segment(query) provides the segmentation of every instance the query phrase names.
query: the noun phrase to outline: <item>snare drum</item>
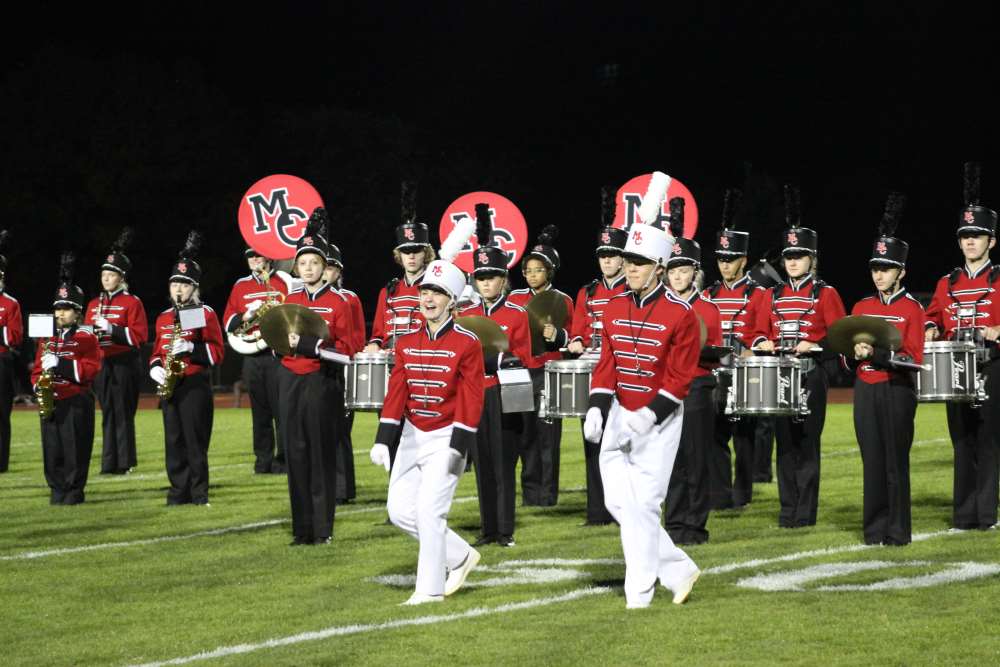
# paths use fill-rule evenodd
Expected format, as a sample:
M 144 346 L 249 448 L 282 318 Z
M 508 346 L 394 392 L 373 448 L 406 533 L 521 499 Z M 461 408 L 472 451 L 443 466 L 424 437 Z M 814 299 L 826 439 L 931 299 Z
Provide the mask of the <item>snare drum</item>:
M 359 353 L 355 355 L 350 364 L 345 366 L 345 406 L 348 410 L 363 411 L 374 411 L 382 409 L 388 387 L 391 368 L 395 355 L 382 351 L 372 353 Z
M 980 403 L 986 401 L 985 384 L 978 372 L 977 345 L 971 341 L 935 341 L 925 343 L 923 361 L 925 366 L 930 366 L 930 370 L 922 370 L 917 375 L 918 402 L 969 402 Z
M 773 357 L 760 356 L 735 359 L 732 370 L 733 374 L 725 413 L 735 417 L 747 415 L 802 416 L 809 414 L 805 395 L 802 389 L 802 370 L 799 358 L 781 356 Z
M 542 400 L 539 409 L 539 418 L 585 417 L 588 408 L 591 374 L 597 363 L 596 359 L 581 358 L 574 360 L 559 360 L 546 362 L 544 369 L 544 384 Z

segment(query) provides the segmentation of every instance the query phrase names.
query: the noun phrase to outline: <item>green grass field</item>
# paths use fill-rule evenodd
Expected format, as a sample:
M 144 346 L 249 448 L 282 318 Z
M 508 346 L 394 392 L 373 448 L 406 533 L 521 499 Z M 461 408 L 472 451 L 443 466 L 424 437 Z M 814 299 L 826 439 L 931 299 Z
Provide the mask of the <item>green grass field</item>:
M 743 512 L 716 513 L 710 520 L 711 542 L 688 550 L 705 572 L 687 604 L 678 608 L 661 589 L 650 609 L 626 612 L 622 590 L 623 569 L 617 527 L 584 527 L 583 456 L 577 421 L 567 422 L 563 440 L 560 502 L 556 508 L 519 509 L 515 548 L 484 547 L 482 567 L 469 578 L 470 585 L 442 604 L 409 608 L 396 606 L 408 597 L 417 557 L 417 543 L 384 522 L 385 472 L 366 461 L 375 422 L 372 414 L 359 415 L 355 427 L 359 499 L 339 508 L 332 545 L 289 549 L 289 511 L 285 477 L 252 475 L 249 410 L 217 410 L 211 450 L 211 507 L 166 507 L 161 419 L 156 410 L 139 413 L 139 467 L 128 477 L 91 476 L 85 505 L 49 507 L 35 413 L 15 412 L 11 472 L 0 476 L 0 626 L 4 663 L 20 665 L 119 665 L 189 661 L 212 665 L 611 664 L 956 664 L 998 664 L 1000 652 L 996 623 L 1000 617 L 1000 531 L 949 532 L 952 456 L 942 407 L 921 405 L 912 460 L 913 532 L 926 537 L 903 549 L 861 546 L 861 467 L 848 405 L 830 405 L 824 439 L 819 524 L 812 529 L 778 530 L 776 484 L 757 485 L 753 504 Z M 471 473 L 461 480 L 450 524 L 471 540 L 476 536 L 479 517 Z M 815 567 L 817 576 L 791 591 L 788 573 Z M 97 442 L 91 471 L 99 467 Z

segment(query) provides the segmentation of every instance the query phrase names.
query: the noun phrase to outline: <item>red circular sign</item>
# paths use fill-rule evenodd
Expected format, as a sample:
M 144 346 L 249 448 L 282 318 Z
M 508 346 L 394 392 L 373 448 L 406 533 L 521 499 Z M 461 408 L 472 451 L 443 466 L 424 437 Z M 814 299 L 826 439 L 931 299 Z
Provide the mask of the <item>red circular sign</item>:
M 524 217 L 518 208 L 508 199 L 496 193 L 481 191 L 466 194 L 454 201 L 446 210 L 441 219 L 439 226 L 439 236 L 442 241 L 447 237 L 457 222 L 467 217 L 475 218 L 475 205 L 479 203 L 488 203 L 493 225 L 493 238 L 496 245 L 506 252 L 508 259 L 507 268 L 513 267 L 522 257 L 527 246 L 528 232 Z M 474 268 L 473 253 L 479 246 L 474 235 L 454 260 L 455 264 L 468 274 Z
M 246 243 L 262 256 L 276 260 L 290 259 L 294 257 L 296 243 L 304 232 L 309 216 L 316 207 L 323 206 L 323 202 L 315 188 L 303 179 L 288 174 L 278 174 L 266 177 L 253 184 L 241 199 L 238 212 L 239 229 Z
M 616 210 L 613 226 L 617 228 L 626 228 L 626 219 L 629 227 L 636 222 L 640 222 L 638 215 L 639 209 L 652 177 L 651 173 L 632 178 L 619 189 L 616 196 Z M 669 210 L 669 199 L 676 197 L 683 197 L 685 201 L 683 238 L 692 239 L 697 229 L 698 223 L 698 209 L 694 197 L 686 186 L 676 178 L 671 177 L 666 197 L 661 208 L 661 219 L 666 229 Z

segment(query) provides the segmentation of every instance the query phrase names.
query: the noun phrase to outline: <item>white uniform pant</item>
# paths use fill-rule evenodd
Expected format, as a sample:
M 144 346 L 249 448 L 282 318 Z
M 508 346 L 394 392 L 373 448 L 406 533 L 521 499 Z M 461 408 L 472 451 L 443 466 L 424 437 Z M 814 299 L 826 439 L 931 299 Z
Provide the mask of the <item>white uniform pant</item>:
M 388 491 L 387 508 L 391 522 L 419 541 L 419 553 L 417 569 L 416 592 L 428 595 L 443 595 L 447 569 L 453 569 L 461 565 L 470 552 L 471 546 L 447 526 L 447 518 L 459 478 L 465 467 L 465 458 L 450 448 L 452 426 L 426 432 L 416 429 L 409 421 L 405 421 L 398 450 L 393 464 Z
M 656 426 L 646 435 L 632 437 L 630 452 L 626 453 L 618 449 L 621 433 L 626 430 L 625 419 L 629 413 L 614 399 L 604 431 L 599 461 L 607 509 L 619 524 L 626 569 L 624 589 L 627 603 L 647 603 L 652 599 L 657 578 L 666 589 L 674 590 L 698 568 L 684 551 L 676 547 L 660 523 L 661 505 L 665 498 L 680 438 L 683 419 L 683 404 L 679 406 L 662 424 Z

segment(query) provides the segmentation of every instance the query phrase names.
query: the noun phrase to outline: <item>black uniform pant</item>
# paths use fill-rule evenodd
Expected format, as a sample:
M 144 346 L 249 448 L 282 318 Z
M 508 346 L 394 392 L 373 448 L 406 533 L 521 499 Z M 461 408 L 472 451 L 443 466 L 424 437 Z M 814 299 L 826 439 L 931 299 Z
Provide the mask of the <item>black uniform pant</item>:
M 953 525 L 962 529 L 980 528 L 985 529 L 997 523 L 998 513 L 998 484 L 1000 480 L 1000 434 L 997 430 L 1000 424 L 1000 362 L 994 361 L 986 367 L 986 388 L 989 398 L 981 407 L 974 408 L 968 403 L 948 402 L 945 408 L 954 452 Z
M 753 482 L 769 483 L 773 481 L 772 457 L 773 453 L 775 425 L 773 417 L 758 417 L 753 420 L 755 424 L 753 455 Z
M 95 404 L 93 396 L 88 390 L 71 397 L 54 401 L 53 414 L 48 420 L 41 420 L 41 432 L 44 474 L 51 491 L 51 503 L 72 505 L 84 502 L 84 488 L 87 481 L 93 445 L 95 422 Z
M 518 422 L 523 421 L 520 413 L 503 414 L 500 399 L 500 385 L 485 388 L 483 410 L 477 433 L 476 446 L 472 452 L 479 500 L 482 536 L 488 538 L 513 535 L 515 522 L 516 478 L 517 448 L 520 429 Z
M 752 485 L 754 480 L 755 456 L 755 432 L 758 419 L 751 417 L 742 417 L 735 421 L 720 412 L 715 419 L 715 430 L 710 465 L 712 481 L 712 509 L 723 509 L 734 506 L 739 507 L 750 503 L 752 499 Z M 733 456 L 730 455 L 729 442 L 731 437 L 733 444 Z
M 600 443 L 592 443 L 583 438 L 583 442 L 585 457 L 586 483 L 586 522 L 592 524 L 608 524 L 615 520 L 605 506 L 603 481 L 601 477 L 599 463 Z M 581 418 L 581 430 L 585 421 Z
M 8 352 L 0 354 L 0 473 L 7 471 L 9 463 L 11 436 L 11 428 L 10 423 L 13 401 L 15 393 L 15 372 L 12 355 Z
M 524 413 L 524 424 L 519 453 L 522 465 L 521 478 L 523 504 L 531 506 L 556 506 L 558 496 L 562 419 L 553 419 L 549 422 L 538 417 L 537 408 L 540 404 L 540 397 L 544 384 L 544 368 L 528 369 L 532 380 L 536 412 Z
M 906 383 L 886 382 L 870 384 L 858 379 L 854 386 L 854 423 L 863 463 L 863 527 L 865 544 L 908 544 L 911 540 L 911 502 L 909 468 L 909 455 L 913 439 L 915 414 L 917 402 L 914 388 Z
M 304 542 L 320 541 L 332 537 L 336 503 L 337 448 L 344 410 L 342 383 L 337 381 L 336 373 L 341 368 L 324 363 L 319 371 L 301 375 L 296 374 L 282 366 L 278 370 L 281 386 L 280 390 L 282 399 L 280 421 L 286 454 L 289 494 L 292 517 L 292 533 L 296 540 Z
M 170 400 L 161 402 L 164 424 L 166 469 L 170 485 L 167 497 L 167 505 L 174 505 L 190 503 L 203 504 L 208 503 L 209 469 L 207 457 L 212 430 L 214 414 L 213 397 L 208 373 L 205 371 L 179 379 Z
M 783 527 L 793 527 L 815 525 L 817 516 L 820 475 L 820 454 L 821 436 L 825 420 L 828 382 L 826 374 L 822 367 L 818 366 L 802 378 L 808 394 L 807 406 L 811 412 L 801 422 L 791 417 L 776 417 L 775 424 L 777 447 L 777 469 L 780 506 L 779 525 Z
M 340 437 L 339 443 L 336 451 L 337 455 L 336 486 L 336 498 L 338 502 L 354 499 L 356 495 L 356 483 L 352 434 L 354 419 L 354 412 L 352 411 L 344 414 L 343 428 L 338 429 Z M 343 410 L 344 406 L 342 401 L 339 406 L 332 406 L 336 410 Z
M 696 378 L 692 383 L 688 395 L 684 400 L 683 424 L 680 441 L 669 483 L 665 501 L 664 525 L 673 542 L 681 544 L 696 544 L 708 541 L 709 535 L 706 526 L 711 506 L 709 500 L 710 481 L 709 477 L 708 454 L 714 445 L 715 403 L 713 399 L 714 377 L 710 375 Z
M 286 461 L 280 433 L 279 413 L 279 384 L 277 372 L 280 362 L 269 350 L 253 355 L 243 357 L 242 378 L 250 399 L 252 422 L 253 449 L 255 456 L 255 473 L 269 473 L 273 470 L 279 471 Z
M 106 357 L 94 382 L 94 388 L 102 410 L 102 431 L 103 441 L 101 463 L 101 474 L 122 474 L 137 465 L 136 448 L 135 419 L 143 370 L 141 364 L 138 351 L 130 351 L 111 357 Z

